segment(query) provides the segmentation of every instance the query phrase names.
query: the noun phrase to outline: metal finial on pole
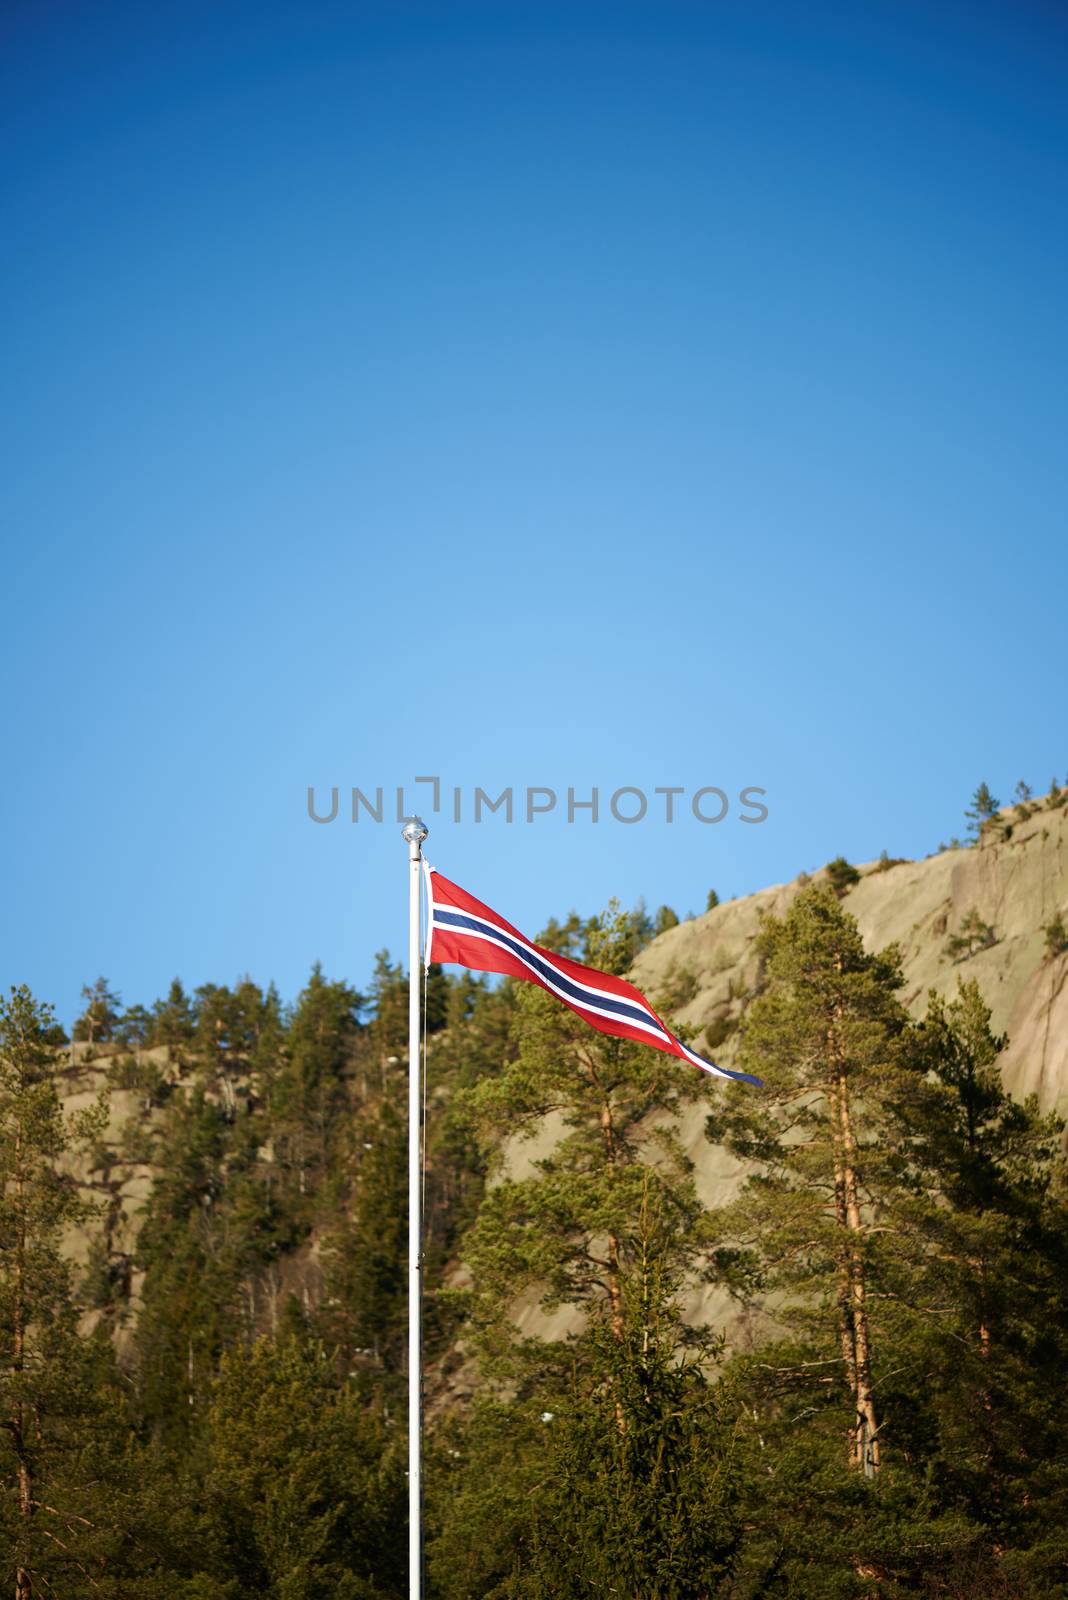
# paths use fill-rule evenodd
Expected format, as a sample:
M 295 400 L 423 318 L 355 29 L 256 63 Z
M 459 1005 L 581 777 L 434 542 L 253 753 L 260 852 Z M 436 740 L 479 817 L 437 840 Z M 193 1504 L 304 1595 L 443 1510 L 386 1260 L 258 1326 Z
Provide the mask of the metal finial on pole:
M 426 825 L 416 816 L 406 817 L 401 831 L 409 850 L 409 1114 L 408 1137 L 408 1265 L 409 1321 L 408 1360 L 409 1394 L 408 1418 L 409 1536 L 409 1600 L 420 1600 L 422 1589 L 421 1509 L 421 1077 L 419 976 L 421 963 L 420 938 L 421 846 L 428 833 Z

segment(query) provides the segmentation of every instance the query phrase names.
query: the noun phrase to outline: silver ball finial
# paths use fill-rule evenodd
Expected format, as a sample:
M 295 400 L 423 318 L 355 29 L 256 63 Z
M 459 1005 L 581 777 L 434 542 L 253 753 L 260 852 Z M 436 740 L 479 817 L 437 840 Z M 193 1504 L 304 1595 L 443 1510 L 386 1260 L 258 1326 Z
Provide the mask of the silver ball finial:
M 414 843 L 421 844 L 426 839 L 429 830 L 419 817 L 413 815 L 404 819 L 402 830 L 402 837 L 410 844 Z

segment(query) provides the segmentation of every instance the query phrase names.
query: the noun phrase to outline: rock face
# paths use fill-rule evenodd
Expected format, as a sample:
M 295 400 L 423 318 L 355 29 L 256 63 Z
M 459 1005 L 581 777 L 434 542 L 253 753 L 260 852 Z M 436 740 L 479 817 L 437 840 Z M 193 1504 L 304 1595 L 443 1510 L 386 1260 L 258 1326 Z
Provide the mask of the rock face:
M 1010 1039 L 1001 1061 L 1005 1084 L 1014 1095 L 1037 1094 L 1043 1108 L 1068 1113 L 1068 952 L 1049 953 L 1045 929 L 1059 912 L 1068 922 L 1068 808 L 1039 808 L 1022 821 L 1008 811 L 980 847 L 950 850 L 918 862 L 861 866 L 861 880 L 845 895 L 844 906 L 855 916 L 868 949 L 899 945 L 906 981 L 902 999 L 915 1016 L 924 1013 L 929 989 L 952 995 L 960 978 L 975 978 L 992 1012 L 992 1027 Z M 720 906 L 701 917 L 668 930 L 640 955 L 633 975 L 644 992 L 687 997 L 672 1009 L 676 1019 L 707 1029 L 737 1021 L 757 978 L 753 945 L 763 915 L 781 916 L 802 883 L 798 880 Z M 951 938 L 962 936 L 972 912 L 992 933 L 974 940 L 972 952 L 955 958 L 946 951 Z M 729 1033 L 713 1051 L 730 1066 L 733 1041 Z

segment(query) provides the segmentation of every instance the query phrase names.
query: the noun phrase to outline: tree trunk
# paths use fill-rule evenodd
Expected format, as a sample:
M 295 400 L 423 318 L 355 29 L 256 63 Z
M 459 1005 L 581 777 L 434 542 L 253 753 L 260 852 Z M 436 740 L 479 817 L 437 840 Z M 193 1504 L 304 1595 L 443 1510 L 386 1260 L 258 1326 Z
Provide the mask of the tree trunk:
M 622 1343 L 624 1335 L 624 1325 L 618 1236 L 610 1231 L 608 1235 L 608 1291 L 611 1329 L 615 1341 Z M 616 1160 L 615 1132 L 610 1101 L 607 1094 L 602 1090 L 600 1122 L 607 1163 L 610 1169 L 614 1168 Z M 621 1403 L 617 1396 L 615 1403 L 617 1428 L 621 1435 L 626 1434 L 626 1417 Z M 591 1063 L 591 1073 L 596 1082 L 596 1075 Z
M 838 1073 L 839 1115 L 843 1146 L 843 1169 L 847 1230 L 850 1237 L 850 1297 L 856 1358 L 856 1390 L 857 1420 L 855 1426 L 856 1443 L 853 1455 L 867 1477 L 873 1477 L 879 1470 L 880 1456 L 876 1411 L 871 1373 L 870 1348 L 863 1261 L 860 1246 L 862 1227 L 856 1180 L 855 1146 L 847 1088 L 843 1072 Z
M 14 1261 L 13 1327 L 13 1351 L 12 1368 L 17 1383 L 25 1362 L 25 1334 L 26 1330 L 25 1283 L 26 1232 L 25 1219 L 25 1176 L 23 1158 L 23 1131 L 21 1124 L 16 1128 L 14 1152 L 14 1178 L 16 1225 Z M 32 1476 L 25 1445 L 23 1401 L 17 1400 L 10 1421 L 12 1442 L 17 1464 L 19 1522 L 21 1553 L 29 1549 L 29 1532 L 32 1513 Z M 32 1600 L 32 1578 L 19 1559 L 15 1577 L 15 1600 Z
M 855 1408 L 858 1394 L 856 1341 L 852 1300 L 850 1258 L 847 1233 L 848 1227 L 844 1146 L 841 1115 L 841 1086 L 837 1079 L 830 1092 L 834 1163 L 835 1218 L 838 1230 L 836 1252 L 836 1293 L 840 1344 L 847 1381 Z M 859 1431 L 855 1426 L 850 1430 L 849 1441 L 850 1465 L 858 1468 L 863 1464 L 858 1451 Z

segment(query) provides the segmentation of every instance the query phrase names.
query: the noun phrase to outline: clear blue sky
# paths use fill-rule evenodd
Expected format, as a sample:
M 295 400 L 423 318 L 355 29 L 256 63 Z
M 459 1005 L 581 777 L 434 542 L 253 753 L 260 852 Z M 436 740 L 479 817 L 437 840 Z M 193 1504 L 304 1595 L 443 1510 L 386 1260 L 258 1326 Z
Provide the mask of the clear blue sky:
M 1060 5 L 657 3 L 34 4 L 5 5 L 0 66 L 3 251 L 3 738 L 0 982 L 26 981 L 70 1020 L 83 982 L 105 973 L 129 1001 L 151 1001 L 177 973 L 189 986 L 250 974 L 293 997 L 314 961 L 363 985 L 378 947 L 404 948 L 404 863 L 397 827 L 308 822 L 306 785 L 375 788 L 438 772 L 449 787 L 599 786 L 766 787 L 768 822 L 513 823 L 432 818 L 431 860 L 531 933 L 570 906 L 592 912 L 612 894 L 687 911 L 845 855 L 926 854 L 954 832 L 981 777 L 1004 799 L 1021 776 L 1039 788 L 1068 769 L 1065 722 L 1068 16 Z

